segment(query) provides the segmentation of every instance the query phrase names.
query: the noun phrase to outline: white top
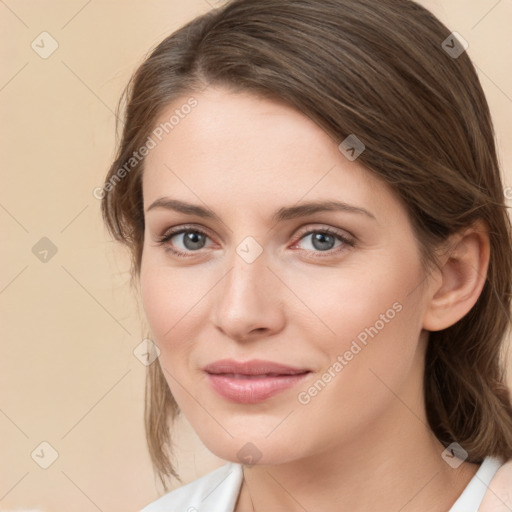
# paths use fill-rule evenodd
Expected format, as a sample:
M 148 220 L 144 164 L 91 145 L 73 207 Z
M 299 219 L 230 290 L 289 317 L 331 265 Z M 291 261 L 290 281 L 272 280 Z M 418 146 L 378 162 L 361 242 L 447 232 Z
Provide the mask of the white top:
M 242 465 L 230 462 L 204 476 L 172 491 L 145 507 L 141 512 L 233 512 L 240 490 L 243 478 Z M 489 484 L 497 471 L 503 464 L 500 460 L 492 457 L 486 457 L 473 477 L 457 500 L 448 512 L 477 512 Z

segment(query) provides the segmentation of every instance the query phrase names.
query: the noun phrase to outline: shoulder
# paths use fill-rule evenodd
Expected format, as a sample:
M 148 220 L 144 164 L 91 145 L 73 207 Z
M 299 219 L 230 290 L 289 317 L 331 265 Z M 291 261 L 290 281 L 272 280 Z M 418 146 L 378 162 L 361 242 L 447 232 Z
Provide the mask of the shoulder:
M 478 512 L 509 512 L 512 508 L 512 459 L 502 465 L 497 471 L 489 484 L 488 488 Z
M 242 465 L 230 462 L 203 476 L 187 484 L 172 491 L 146 506 L 140 512 L 204 512 L 214 510 L 232 511 L 238 497 L 242 481 Z

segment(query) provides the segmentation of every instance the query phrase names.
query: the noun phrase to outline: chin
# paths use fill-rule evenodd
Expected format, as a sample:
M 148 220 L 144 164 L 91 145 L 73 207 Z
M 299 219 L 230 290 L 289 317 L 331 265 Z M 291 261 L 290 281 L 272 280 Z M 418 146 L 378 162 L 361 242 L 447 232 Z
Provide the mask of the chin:
M 231 438 L 220 443 L 218 439 L 201 439 L 203 443 L 213 454 L 222 459 L 231 462 L 249 466 L 254 465 L 274 465 L 286 463 L 297 459 L 299 455 L 296 450 L 296 444 L 292 443 L 288 446 L 277 440 L 269 441 L 269 439 L 248 436 Z

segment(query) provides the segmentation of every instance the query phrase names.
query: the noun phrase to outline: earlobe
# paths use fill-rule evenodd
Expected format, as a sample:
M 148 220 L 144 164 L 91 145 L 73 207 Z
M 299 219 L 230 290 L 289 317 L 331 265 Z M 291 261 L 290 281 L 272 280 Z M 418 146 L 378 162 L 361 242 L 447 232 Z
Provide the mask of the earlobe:
M 471 226 L 451 236 L 444 248 L 443 254 L 439 255 L 439 277 L 433 284 L 429 303 L 424 316 L 423 328 L 430 331 L 438 331 L 449 327 L 465 316 L 471 309 L 477 301 L 485 284 L 490 256 L 490 246 L 488 230 L 485 224 L 481 221 L 477 221 Z

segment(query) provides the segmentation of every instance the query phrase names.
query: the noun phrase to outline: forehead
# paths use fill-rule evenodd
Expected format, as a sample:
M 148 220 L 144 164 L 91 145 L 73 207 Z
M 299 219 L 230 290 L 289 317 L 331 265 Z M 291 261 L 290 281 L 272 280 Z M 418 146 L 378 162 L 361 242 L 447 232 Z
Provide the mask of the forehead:
M 198 196 L 205 201 L 221 204 L 228 202 L 245 208 L 250 202 L 261 206 L 287 199 L 287 203 L 298 201 L 302 198 L 310 200 L 323 199 L 327 193 L 342 200 L 370 202 L 382 199 L 382 193 L 389 193 L 385 184 L 356 161 L 350 161 L 338 150 L 338 142 L 301 112 L 283 103 L 244 92 L 231 92 L 221 88 L 209 88 L 201 93 L 182 96 L 174 101 L 161 113 L 155 125 L 162 140 L 153 135 L 156 145 L 146 157 L 143 180 L 144 200 L 145 206 L 163 194 L 171 194 L 197 201 Z M 193 108 L 181 108 L 190 103 L 191 96 L 196 101 Z
M 156 123 L 156 127 L 166 128 L 166 122 L 172 119 L 172 127 L 167 124 L 168 133 L 163 133 L 158 145 L 148 156 L 148 164 L 158 163 L 162 156 L 169 157 L 161 154 L 172 148 L 187 154 L 187 158 L 193 157 L 198 160 L 207 153 L 209 158 L 215 156 L 216 160 L 222 160 L 226 167 L 238 167 L 235 162 L 241 157 L 252 160 L 260 165 L 266 161 L 271 162 L 279 155 L 291 162 L 307 157 L 307 161 L 325 158 L 321 146 L 330 142 L 330 137 L 321 130 L 315 123 L 300 112 L 285 104 L 277 101 L 263 98 L 247 92 L 231 92 L 221 88 L 210 87 L 201 93 L 193 95 L 197 105 L 189 110 L 184 108 L 191 96 L 182 96 L 171 103 L 161 114 Z M 172 115 L 182 109 L 189 114 Z

